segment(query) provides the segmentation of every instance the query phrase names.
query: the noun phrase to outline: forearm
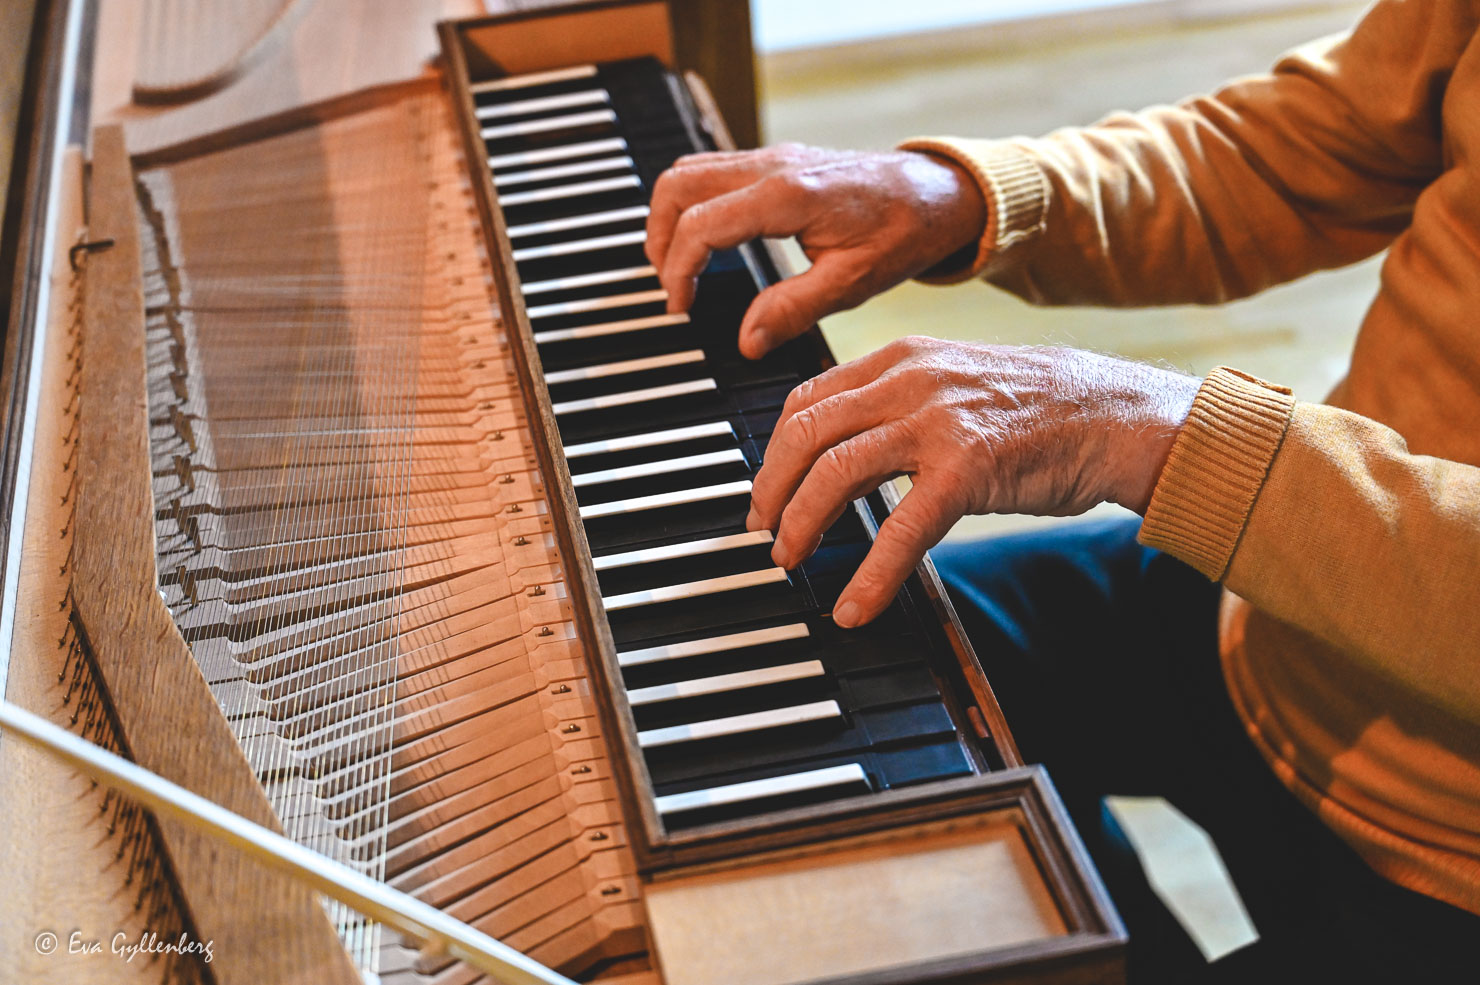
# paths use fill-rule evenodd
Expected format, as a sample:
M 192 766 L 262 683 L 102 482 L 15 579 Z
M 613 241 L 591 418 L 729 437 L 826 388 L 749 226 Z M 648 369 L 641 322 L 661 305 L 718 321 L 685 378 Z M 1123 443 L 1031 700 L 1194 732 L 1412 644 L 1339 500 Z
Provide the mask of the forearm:
M 1143 528 L 1142 540 L 1185 559 L 1260 609 L 1382 670 L 1436 703 L 1472 717 L 1480 713 L 1480 601 L 1473 576 L 1480 559 L 1480 468 L 1410 453 L 1398 433 L 1357 414 L 1322 405 L 1300 403 L 1266 386 L 1218 371 L 1200 393 L 1157 488 Z
M 1241 80 L 1210 96 L 1132 114 L 1117 114 L 1094 126 L 1058 131 L 1040 139 L 915 141 L 903 145 L 949 157 L 972 168 L 993 211 L 975 265 L 937 273 L 947 280 L 978 274 L 1034 302 L 1123 305 L 1224 301 L 1307 273 L 1355 261 L 1383 248 L 1408 222 L 1415 198 L 1441 168 L 1438 111 L 1448 73 L 1476 25 L 1472 4 L 1379 3 L 1351 35 L 1306 46 L 1286 58 L 1267 75 Z M 1037 182 L 1023 179 L 1023 167 L 1036 171 Z

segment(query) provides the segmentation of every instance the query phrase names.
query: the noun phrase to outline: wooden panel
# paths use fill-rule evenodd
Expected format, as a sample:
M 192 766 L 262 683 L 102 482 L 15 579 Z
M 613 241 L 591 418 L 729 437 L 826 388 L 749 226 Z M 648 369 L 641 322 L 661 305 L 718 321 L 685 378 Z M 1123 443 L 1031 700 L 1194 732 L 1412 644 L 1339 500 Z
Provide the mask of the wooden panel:
M 538 8 L 460 24 L 469 68 L 474 79 L 652 54 L 675 70 L 696 72 L 715 90 L 717 102 L 739 146 L 752 147 L 759 143 L 759 118 L 749 0 L 674 0 L 668 3 L 644 0 L 617 3 L 559 0 L 537 4 Z
M 20 794 L 0 797 L 0 866 L 12 891 L 0 897 L 0 925 L 12 931 L 0 936 L 0 964 L 15 981 L 65 980 L 73 985 L 122 985 L 160 981 L 158 970 L 145 962 L 123 962 L 116 954 L 70 954 L 71 930 L 90 941 L 121 933 L 132 943 L 147 929 L 173 940 L 182 932 L 195 939 L 173 907 L 173 888 L 161 872 L 143 817 L 134 807 L 124 807 L 80 773 L 9 737 L 0 741 L 0 789 Z M 68 599 L 73 489 L 70 453 L 76 440 L 81 274 L 68 264 L 67 250 L 82 220 L 82 159 L 75 150 L 68 154 L 60 182 L 57 253 L 51 259 L 53 299 L 45 346 L 41 390 L 49 397 L 38 405 L 27 517 L 18 582 L 17 616 L 5 687 L 6 699 L 105 745 L 116 745 L 110 722 L 100 711 L 95 680 L 69 624 L 72 613 Z M 173 983 L 197 981 L 195 965 L 182 961 L 167 978 Z M 46 954 L 37 941 L 47 932 L 57 935 L 57 950 Z
M 834 845 L 808 857 L 773 860 L 724 871 L 660 881 L 649 888 L 646 898 L 654 940 L 668 985 L 787 985 L 949 958 L 1061 936 L 1067 929 L 1025 839 L 1019 814 L 1011 808 L 955 831 L 942 826 L 910 833 L 910 841 L 866 839 Z M 717 925 L 728 930 L 723 937 L 712 932 Z
M 715 100 L 738 148 L 757 147 L 761 140 L 751 17 L 748 0 L 691 0 L 672 4 L 672 19 L 678 68 L 696 73 L 713 89 Z
M 90 256 L 86 293 L 74 585 L 74 603 L 124 730 L 126 747 L 136 762 L 260 824 L 281 830 L 190 654 L 157 594 L 143 359 L 143 320 L 139 249 L 131 171 L 120 129 L 107 127 L 95 133 L 89 235 L 114 240 L 113 248 Z M 235 854 L 225 853 L 184 827 L 162 823 L 161 831 L 199 933 L 216 944 L 215 972 L 222 983 L 299 982 L 359 982 L 315 896 Z
M 586 9 L 509 15 L 466 23 L 462 29 L 469 71 L 474 79 L 532 72 L 587 63 L 625 59 L 651 55 L 671 67 L 674 63 L 674 45 L 666 4 L 656 0 L 649 2 L 593 5 Z

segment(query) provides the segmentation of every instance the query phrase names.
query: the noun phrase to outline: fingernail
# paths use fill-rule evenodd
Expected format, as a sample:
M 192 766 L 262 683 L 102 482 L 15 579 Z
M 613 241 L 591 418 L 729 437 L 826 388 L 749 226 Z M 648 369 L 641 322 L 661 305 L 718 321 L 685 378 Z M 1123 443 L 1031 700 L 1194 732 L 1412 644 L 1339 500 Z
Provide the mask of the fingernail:
M 850 600 L 841 603 L 833 610 L 833 620 L 836 625 L 845 628 L 851 628 L 857 625 L 862 613 L 859 604 Z
M 745 522 L 746 529 L 749 531 L 756 531 L 762 528 L 759 515 L 755 509 L 751 508 L 748 513 Z

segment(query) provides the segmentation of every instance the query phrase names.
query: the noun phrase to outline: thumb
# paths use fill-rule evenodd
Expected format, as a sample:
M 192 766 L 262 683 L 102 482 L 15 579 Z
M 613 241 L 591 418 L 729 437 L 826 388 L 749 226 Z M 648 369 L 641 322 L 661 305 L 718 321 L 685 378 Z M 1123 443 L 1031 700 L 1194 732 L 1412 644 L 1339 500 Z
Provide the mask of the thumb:
M 739 349 L 746 358 L 758 359 L 777 346 L 803 333 L 823 317 L 854 306 L 863 300 L 867 293 L 860 295 L 850 266 L 836 253 L 823 254 L 806 272 L 785 279 L 761 291 L 748 307 L 739 331 Z

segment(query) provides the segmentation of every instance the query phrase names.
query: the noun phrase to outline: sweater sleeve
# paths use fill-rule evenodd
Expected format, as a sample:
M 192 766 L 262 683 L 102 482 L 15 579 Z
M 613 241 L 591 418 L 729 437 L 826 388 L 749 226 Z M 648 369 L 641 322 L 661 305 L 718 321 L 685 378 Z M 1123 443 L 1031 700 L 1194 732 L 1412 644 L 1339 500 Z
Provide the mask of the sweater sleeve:
M 1035 303 L 1121 305 L 1219 302 L 1247 295 L 1318 269 L 1344 265 L 1380 251 L 1408 224 L 1417 195 L 1442 169 L 1440 101 L 1453 66 L 1480 20 L 1473 4 L 1381 0 L 1352 32 L 1306 45 L 1285 56 L 1269 74 L 1238 80 L 1211 95 L 1135 113 L 1115 114 L 1090 127 L 1060 130 L 1039 139 L 983 140 L 923 137 L 900 146 L 951 158 L 975 176 L 987 201 L 989 220 L 973 265 L 956 271 L 931 271 L 927 280 L 950 283 L 978 274 Z
M 1332 645 L 1407 685 L 1434 703 L 1475 721 L 1480 719 L 1480 596 L 1474 573 L 1480 569 L 1480 468 L 1410 452 L 1398 433 L 1361 415 L 1324 405 L 1295 402 L 1287 391 L 1220 367 L 1205 380 L 1156 488 L 1142 528 L 1141 541 L 1184 559 L 1261 610 Z

